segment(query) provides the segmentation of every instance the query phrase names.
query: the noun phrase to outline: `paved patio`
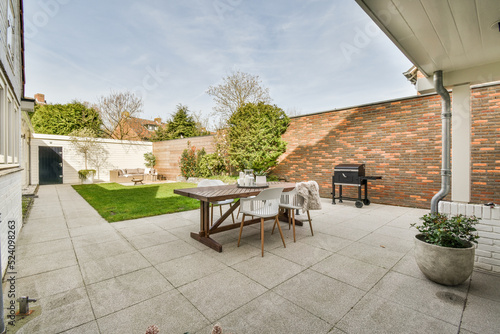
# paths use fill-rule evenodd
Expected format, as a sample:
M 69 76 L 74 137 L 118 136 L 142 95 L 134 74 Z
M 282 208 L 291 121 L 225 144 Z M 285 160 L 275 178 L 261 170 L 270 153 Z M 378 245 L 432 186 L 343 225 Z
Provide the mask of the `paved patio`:
M 36 298 L 42 313 L 26 324 L 18 333 L 144 333 L 149 325 L 156 324 L 162 333 L 209 333 L 213 324 L 220 323 L 226 333 L 496 333 L 500 327 L 500 277 L 475 271 L 466 283 L 454 288 L 437 285 L 425 279 L 414 262 L 412 252 L 414 231 L 408 229 L 426 210 L 378 205 L 374 204 L 357 210 L 352 202 L 332 205 L 329 199 L 323 199 L 323 210 L 311 212 L 315 234 L 311 237 L 308 225 L 297 228 L 297 243 L 293 242 L 292 233 L 283 224 L 287 247 L 283 248 L 279 234 L 269 235 L 273 224 L 268 222 L 265 237 L 265 258 L 260 257 L 260 242 L 257 224 L 243 230 L 242 246 L 236 248 L 238 229 L 214 235 L 214 239 L 222 242 L 225 251 L 218 253 L 189 238 L 189 233 L 199 229 L 199 214 L 198 210 L 108 224 L 68 185 L 53 186 L 41 186 L 29 218 L 21 232 L 17 245 L 17 294 Z M 10 302 L 4 292 L 4 305 Z

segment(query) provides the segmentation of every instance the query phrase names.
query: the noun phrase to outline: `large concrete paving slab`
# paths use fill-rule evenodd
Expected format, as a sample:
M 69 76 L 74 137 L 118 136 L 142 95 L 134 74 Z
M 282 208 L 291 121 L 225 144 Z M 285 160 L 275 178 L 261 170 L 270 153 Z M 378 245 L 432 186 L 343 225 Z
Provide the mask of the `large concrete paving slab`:
M 333 333 L 496 333 L 500 325 L 500 275 L 475 271 L 468 283 L 455 287 L 445 287 L 429 281 L 423 276 L 413 258 L 413 237 L 416 232 L 409 226 L 428 210 L 397 207 L 374 204 L 358 209 L 350 202 L 331 205 L 331 199 L 322 199 L 323 210 L 311 211 L 315 236 L 311 235 L 308 224 L 296 228 L 297 242 L 293 242 L 293 236 L 286 223 L 282 224 L 287 248 L 283 247 L 278 233 L 271 234 L 272 222 L 265 225 L 265 256 L 261 258 L 259 225 L 245 227 L 240 247 L 236 246 L 239 229 L 232 230 L 211 236 L 222 244 L 223 252 L 219 253 L 192 239 L 190 233 L 199 231 L 199 210 L 112 223 L 107 223 L 68 185 L 53 186 L 41 186 L 32 213 L 21 231 L 17 244 L 18 276 L 15 284 L 16 294 L 39 299 L 35 304 L 42 311 L 21 329 L 20 333 L 143 333 L 149 325 L 156 324 L 162 333 L 192 333 L 209 334 L 214 323 L 220 323 L 225 333 Z M 4 283 L 4 304 L 10 302 L 7 292 L 11 286 Z

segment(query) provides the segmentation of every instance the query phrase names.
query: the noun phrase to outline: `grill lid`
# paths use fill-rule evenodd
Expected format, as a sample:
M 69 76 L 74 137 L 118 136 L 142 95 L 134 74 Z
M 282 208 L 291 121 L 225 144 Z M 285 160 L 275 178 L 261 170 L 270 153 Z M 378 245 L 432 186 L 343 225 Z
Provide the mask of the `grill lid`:
M 336 166 L 335 165 L 334 171 L 359 171 L 360 169 L 364 169 L 364 164 L 340 164 Z
M 363 164 L 338 164 L 334 169 L 334 173 L 344 172 L 348 172 L 355 173 L 360 176 L 364 176 L 365 174 L 365 165 Z

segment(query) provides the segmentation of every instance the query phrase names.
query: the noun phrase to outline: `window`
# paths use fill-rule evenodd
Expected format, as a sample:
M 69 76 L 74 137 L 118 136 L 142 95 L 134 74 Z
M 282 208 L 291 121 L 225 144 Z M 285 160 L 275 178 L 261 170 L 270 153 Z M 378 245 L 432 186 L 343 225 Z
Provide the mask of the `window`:
M 13 8 L 12 1 L 9 1 L 8 7 L 7 20 L 7 45 L 9 60 L 13 61 L 14 60 L 15 48 L 15 20 Z
M 3 87 L 0 86 L 0 164 L 4 164 L 7 163 L 7 139 L 6 141 L 7 136 L 6 131 L 8 130 L 7 121 L 7 114 L 6 109 L 4 105 L 4 91 Z
M 155 131 L 159 128 L 157 127 L 159 126 L 151 124 L 148 124 L 147 123 L 146 128 L 151 131 Z
M 13 101 L 10 96 L 7 96 L 7 91 L 4 87 L 0 86 L 0 168 L 14 166 L 19 164 L 20 124 L 19 109 Z

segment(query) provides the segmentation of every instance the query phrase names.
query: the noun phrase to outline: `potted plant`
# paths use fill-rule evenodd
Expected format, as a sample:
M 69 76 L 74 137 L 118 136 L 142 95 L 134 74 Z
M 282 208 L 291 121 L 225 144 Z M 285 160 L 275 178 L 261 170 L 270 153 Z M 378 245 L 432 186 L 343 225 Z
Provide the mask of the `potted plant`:
M 156 158 L 154 154 L 150 152 L 144 154 L 144 157 L 146 161 L 145 164 L 146 167 L 149 168 L 149 173 L 152 180 L 153 181 L 157 180 L 156 179 L 156 172 L 154 168 L 154 167 L 156 164 Z
M 265 184 L 267 183 L 267 179 L 266 175 L 267 175 L 266 171 L 256 171 L 255 174 L 256 180 L 256 184 Z
M 474 225 L 478 223 L 478 219 L 473 216 L 469 217 L 462 215 L 450 216 L 443 214 L 438 213 L 434 214 L 427 214 L 420 218 L 423 222 L 421 225 L 411 224 L 411 226 L 416 228 L 420 233 L 415 236 L 415 259 L 420 269 L 427 278 L 437 283 L 451 286 L 461 284 L 471 275 L 474 264 L 475 246 L 474 244 L 479 237 L 476 232 Z
M 83 170 L 79 170 L 78 173 L 80 179 L 83 184 L 92 184 L 94 180 L 94 175 L 96 174 L 96 170 L 92 169 L 85 169 Z
M 92 156 L 100 155 L 99 159 L 95 159 L 98 163 L 97 167 L 102 166 L 107 159 L 107 153 L 96 134 L 95 131 L 89 128 L 82 128 L 72 131 L 70 134 L 71 146 L 76 152 L 82 155 L 84 159 L 85 169 L 79 170 L 78 173 L 80 180 L 85 184 L 89 184 L 93 183 L 94 177 L 96 174 L 96 169 L 88 169 L 88 159 L 93 160 Z
M 144 154 L 144 157 L 146 161 L 145 166 L 148 168 L 154 168 L 154 167 L 156 164 L 156 158 L 154 154 L 150 152 Z

